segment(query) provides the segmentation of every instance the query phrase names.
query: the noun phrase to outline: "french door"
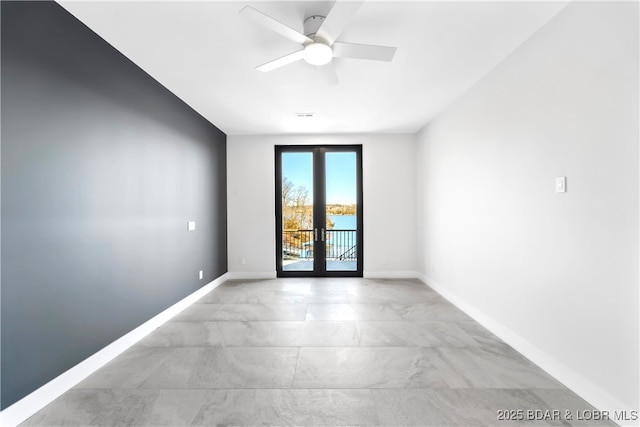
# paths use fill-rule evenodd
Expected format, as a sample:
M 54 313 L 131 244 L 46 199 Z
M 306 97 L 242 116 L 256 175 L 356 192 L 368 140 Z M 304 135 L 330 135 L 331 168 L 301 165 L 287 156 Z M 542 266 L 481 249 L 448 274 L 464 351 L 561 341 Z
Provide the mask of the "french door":
M 351 276 L 362 277 L 363 268 L 362 163 L 362 147 L 358 145 L 341 146 L 275 146 L 276 183 L 276 264 L 278 277 L 313 276 Z

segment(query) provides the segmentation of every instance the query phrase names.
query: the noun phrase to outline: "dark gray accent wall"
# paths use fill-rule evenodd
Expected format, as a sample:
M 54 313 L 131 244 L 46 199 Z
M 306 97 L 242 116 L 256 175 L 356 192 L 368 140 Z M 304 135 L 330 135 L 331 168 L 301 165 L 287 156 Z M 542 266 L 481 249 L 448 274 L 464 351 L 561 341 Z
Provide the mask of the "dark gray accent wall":
M 226 136 L 57 4 L 52 2 L 1 2 L 1 109 L 1 216 L 1 395 L 3 409 L 227 271 L 226 238 Z M 196 231 L 187 232 L 188 220 L 196 221 Z M 204 280 L 198 280 L 198 270 L 204 270 Z

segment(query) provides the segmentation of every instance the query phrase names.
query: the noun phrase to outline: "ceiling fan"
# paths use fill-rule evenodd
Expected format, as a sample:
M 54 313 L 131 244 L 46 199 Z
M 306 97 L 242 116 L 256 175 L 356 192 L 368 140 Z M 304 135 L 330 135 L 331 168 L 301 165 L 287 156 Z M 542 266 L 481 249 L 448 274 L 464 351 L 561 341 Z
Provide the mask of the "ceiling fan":
M 260 71 L 267 72 L 303 59 L 308 63 L 314 65 L 323 65 L 331 63 L 333 57 L 385 61 L 391 61 L 396 51 L 396 47 L 341 42 L 336 40 L 361 6 L 364 1 L 343 1 L 337 0 L 327 16 L 313 15 L 305 19 L 303 27 L 304 34 L 297 31 L 290 27 L 250 6 L 246 6 L 239 12 L 245 17 L 289 39 L 302 45 L 301 49 L 256 67 Z M 321 67 L 326 68 L 335 76 L 335 70 L 331 67 Z

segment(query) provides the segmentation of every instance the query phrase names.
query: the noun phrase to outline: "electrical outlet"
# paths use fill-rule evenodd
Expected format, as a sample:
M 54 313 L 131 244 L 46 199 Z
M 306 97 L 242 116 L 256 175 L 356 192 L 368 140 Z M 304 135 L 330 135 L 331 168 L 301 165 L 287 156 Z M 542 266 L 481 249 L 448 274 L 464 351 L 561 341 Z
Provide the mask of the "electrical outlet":
M 556 193 L 564 193 L 567 191 L 566 188 L 566 177 L 556 177 L 555 180 L 555 189 Z
M 203 270 L 200 270 L 199 273 L 199 279 L 202 280 L 203 278 Z
M 194 231 L 196 228 L 196 222 L 194 221 L 188 221 L 187 228 L 188 231 Z
M 241 256 L 240 263 L 242 265 L 246 265 L 246 258 L 242 257 Z

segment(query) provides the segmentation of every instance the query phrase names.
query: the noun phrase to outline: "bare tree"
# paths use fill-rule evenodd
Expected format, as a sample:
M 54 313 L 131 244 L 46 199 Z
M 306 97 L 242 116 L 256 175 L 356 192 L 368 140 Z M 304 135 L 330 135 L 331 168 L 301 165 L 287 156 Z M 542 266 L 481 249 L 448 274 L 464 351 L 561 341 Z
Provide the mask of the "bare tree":
M 282 195 L 283 223 L 284 229 L 291 230 L 297 230 L 310 229 L 312 226 L 312 207 L 309 201 L 309 190 L 302 186 L 296 186 L 288 178 L 284 177 L 282 181 Z
M 283 219 L 283 226 L 285 230 L 308 230 L 313 228 L 313 207 L 311 204 L 309 196 L 309 190 L 303 186 L 297 186 L 285 176 L 282 181 L 282 197 Z M 328 216 L 326 219 L 326 228 L 330 229 L 334 227 L 334 223 Z M 331 212 L 330 208 L 327 212 Z

